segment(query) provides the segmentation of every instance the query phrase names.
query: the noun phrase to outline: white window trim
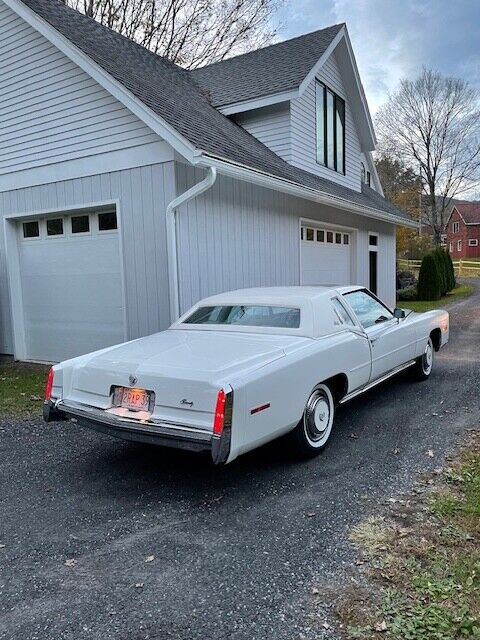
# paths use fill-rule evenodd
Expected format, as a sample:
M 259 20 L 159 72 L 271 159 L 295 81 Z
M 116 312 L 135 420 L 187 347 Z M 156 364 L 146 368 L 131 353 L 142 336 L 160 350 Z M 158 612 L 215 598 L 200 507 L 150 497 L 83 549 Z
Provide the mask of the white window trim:
M 42 239 L 42 220 L 28 219 L 26 220 L 22 220 L 19 226 L 19 235 L 20 241 L 25 242 L 37 241 Z M 38 222 L 39 236 L 24 237 L 23 223 L 30 223 L 33 222 Z
M 59 215 L 57 216 L 50 216 L 44 220 L 45 234 L 45 239 L 50 240 L 58 239 L 66 237 L 66 220 L 64 216 Z M 62 234 L 57 234 L 49 235 L 48 233 L 47 224 L 48 220 L 55 220 L 60 218 L 62 221 Z
M 457 251 L 461 251 L 462 249 L 462 240 L 458 240 L 457 243 Z
M 459 228 L 460 224 L 459 221 L 454 221 L 453 224 L 453 233 L 457 233 L 459 232 Z
M 452 253 L 453 251 L 453 244 L 451 241 L 449 244 L 449 252 Z
M 377 232 L 368 231 L 368 251 L 377 252 L 378 252 L 379 248 L 379 233 Z M 376 236 L 377 238 L 377 245 L 371 245 L 370 242 L 370 236 Z
M 95 232 L 100 235 L 109 234 L 113 234 L 118 233 L 119 229 L 118 213 L 114 210 L 110 211 L 98 211 L 94 212 L 95 224 Z M 117 219 L 116 217 L 117 227 L 114 229 L 104 230 L 100 230 L 99 225 L 99 215 L 107 213 L 113 213 L 111 212 L 117 213 Z
M 470 247 L 474 247 L 478 246 L 478 239 L 468 239 L 468 246 Z
M 69 237 L 75 238 L 80 237 L 88 237 L 92 235 L 92 229 L 93 223 L 92 219 L 95 214 L 78 213 L 76 214 L 72 214 L 68 219 L 69 225 L 68 229 L 69 233 Z M 89 219 L 89 231 L 83 232 L 73 232 L 72 223 L 72 219 L 75 217 L 82 217 L 87 215 Z

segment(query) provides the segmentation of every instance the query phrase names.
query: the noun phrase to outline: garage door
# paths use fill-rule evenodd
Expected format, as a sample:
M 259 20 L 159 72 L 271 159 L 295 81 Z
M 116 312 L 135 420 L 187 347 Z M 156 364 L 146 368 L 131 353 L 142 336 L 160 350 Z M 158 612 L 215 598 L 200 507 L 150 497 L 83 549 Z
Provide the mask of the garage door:
M 123 299 L 117 219 L 115 211 L 102 211 L 26 221 L 19 224 L 19 261 L 23 306 L 27 359 L 43 361 L 58 361 L 124 341 L 124 326 Z
M 351 265 L 352 261 L 351 254 L 351 234 L 348 230 L 334 229 L 318 226 L 303 225 L 301 229 L 301 283 L 305 285 L 336 285 L 351 284 Z

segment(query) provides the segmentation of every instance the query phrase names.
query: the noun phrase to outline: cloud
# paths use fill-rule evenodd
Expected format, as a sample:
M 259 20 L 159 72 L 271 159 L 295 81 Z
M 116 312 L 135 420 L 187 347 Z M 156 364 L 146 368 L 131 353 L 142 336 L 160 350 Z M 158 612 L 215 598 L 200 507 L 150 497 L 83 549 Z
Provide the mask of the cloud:
M 423 65 L 437 70 L 444 74 L 465 78 L 480 90 L 480 3 L 476 0 L 401 0 L 316 0 L 289 0 L 281 15 L 285 27 L 279 35 L 283 37 L 291 37 L 338 22 L 346 22 L 355 52 L 360 73 L 372 111 L 385 101 L 388 92 L 394 90 L 402 77 L 414 78 L 420 71 Z

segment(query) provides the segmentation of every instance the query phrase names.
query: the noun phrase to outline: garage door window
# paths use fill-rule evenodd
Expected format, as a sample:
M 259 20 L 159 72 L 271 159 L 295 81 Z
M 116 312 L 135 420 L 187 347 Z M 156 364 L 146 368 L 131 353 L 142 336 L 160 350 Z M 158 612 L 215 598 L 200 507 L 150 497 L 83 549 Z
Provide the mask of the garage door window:
M 63 218 L 57 218 L 55 219 L 48 219 L 46 223 L 47 231 L 47 236 L 54 236 L 63 235 Z
M 40 234 L 39 225 L 38 221 L 23 222 L 23 237 L 26 239 L 35 238 L 39 238 Z
M 72 234 L 89 233 L 90 229 L 90 220 L 88 215 L 82 215 L 80 216 L 72 216 L 71 221 L 71 228 Z
M 117 221 L 116 212 L 109 212 L 105 213 L 98 213 L 98 227 L 100 232 L 105 231 L 112 231 L 117 229 Z
M 333 232 L 327 231 L 327 243 L 333 243 Z

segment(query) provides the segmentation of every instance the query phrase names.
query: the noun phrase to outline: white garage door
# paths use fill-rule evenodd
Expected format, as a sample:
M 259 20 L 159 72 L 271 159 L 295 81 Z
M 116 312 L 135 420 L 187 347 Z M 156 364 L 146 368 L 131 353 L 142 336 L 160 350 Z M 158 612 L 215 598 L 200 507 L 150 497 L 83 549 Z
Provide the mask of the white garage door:
M 119 244 L 116 213 L 102 211 L 36 220 L 26 221 L 19 224 L 19 261 L 22 292 L 27 359 L 43 361 L 59 361 L 124 341 L 124 316 Z
M 302 225 L 301 230 L 301 284 L 306 285 L 338 285 L 351 284 L 351 253 L 352 241 L 351 234 L 348 230 L 330 229 L 320 226 Z

